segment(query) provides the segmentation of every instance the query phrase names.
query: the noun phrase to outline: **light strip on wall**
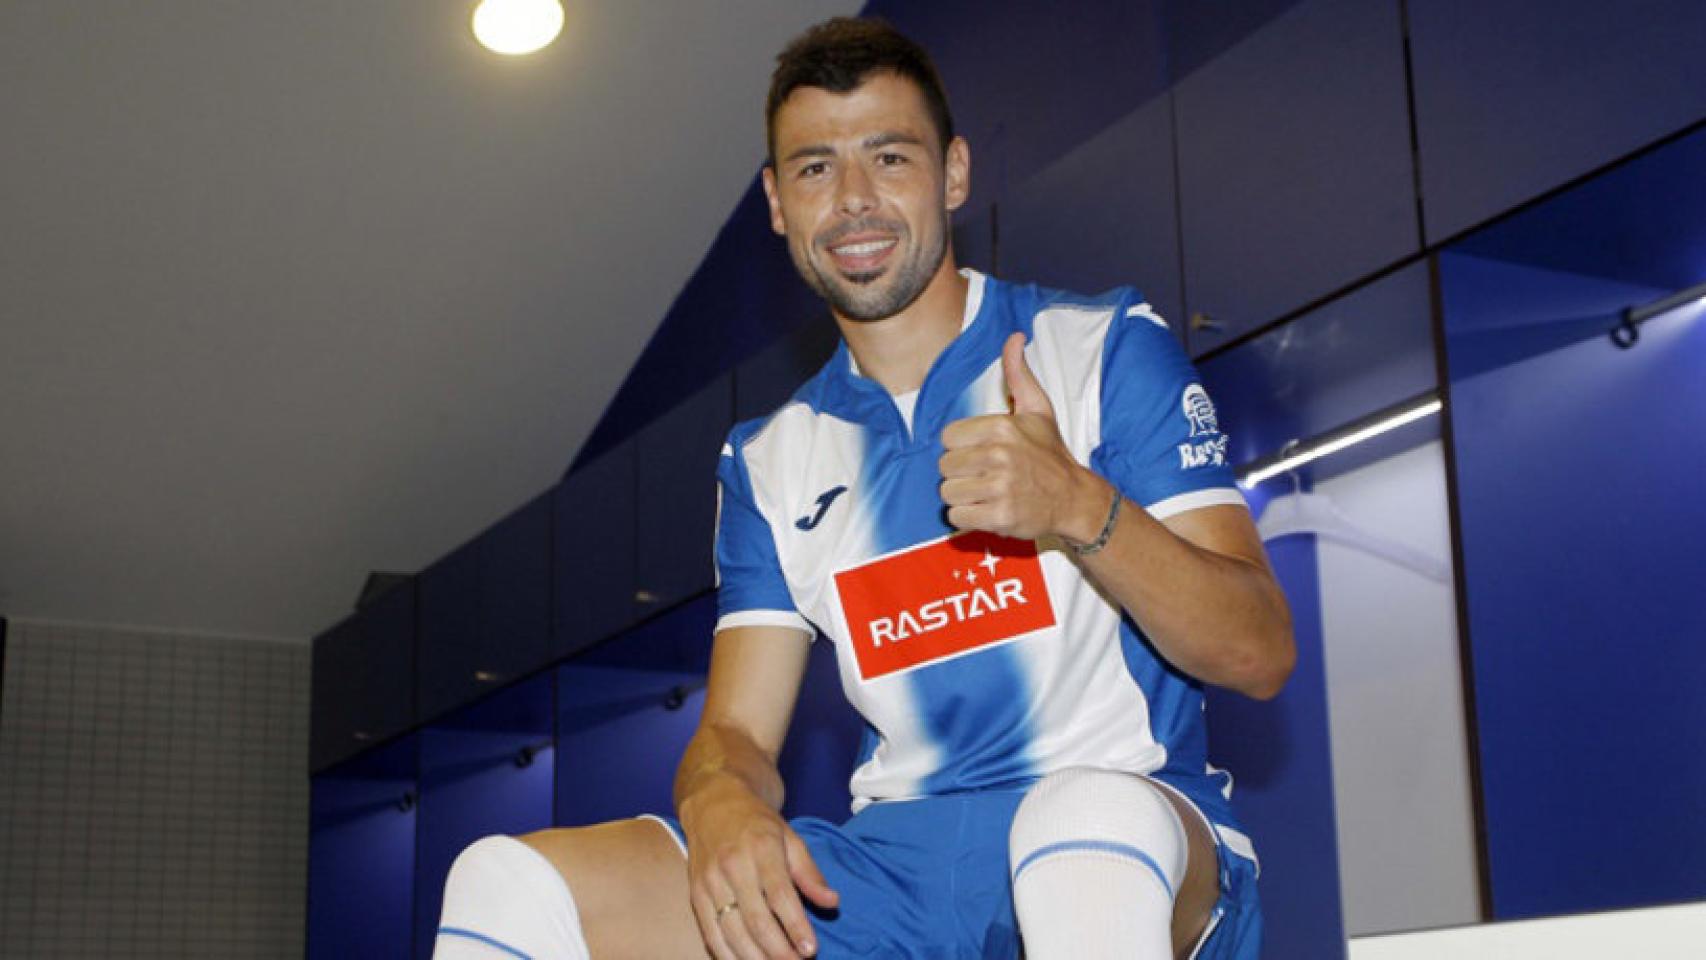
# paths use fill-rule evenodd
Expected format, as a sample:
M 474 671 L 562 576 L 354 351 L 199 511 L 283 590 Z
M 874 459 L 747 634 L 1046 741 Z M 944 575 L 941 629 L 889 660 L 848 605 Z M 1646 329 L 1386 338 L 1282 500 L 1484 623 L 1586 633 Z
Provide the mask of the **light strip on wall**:
M 1272 477 L 1439 412 L 1444 405 L 1436 395 L 1429 394 L 1405 404 L 1365 425 L 1351 425 L 1343 433 L 1328 434 L 1284 451 L 1269 463 L 1259 461 L 1250 465 L 1238 482 L 1247 489 Z

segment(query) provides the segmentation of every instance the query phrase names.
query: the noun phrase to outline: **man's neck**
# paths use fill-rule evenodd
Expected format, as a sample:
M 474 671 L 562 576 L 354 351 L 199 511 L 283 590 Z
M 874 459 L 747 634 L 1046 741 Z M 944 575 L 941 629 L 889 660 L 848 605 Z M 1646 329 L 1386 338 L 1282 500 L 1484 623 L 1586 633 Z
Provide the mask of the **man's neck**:
M 892 395 L 901 395 L 919 389 L 933 362 L 961 332 L 970 282 L 959 273 L 951 256 L 946 256 L 929 284 L 914 302 L 899 313 L 877 321 L 855 321 L 837 315 L 836 320 L 861 374 L 879 383 Z

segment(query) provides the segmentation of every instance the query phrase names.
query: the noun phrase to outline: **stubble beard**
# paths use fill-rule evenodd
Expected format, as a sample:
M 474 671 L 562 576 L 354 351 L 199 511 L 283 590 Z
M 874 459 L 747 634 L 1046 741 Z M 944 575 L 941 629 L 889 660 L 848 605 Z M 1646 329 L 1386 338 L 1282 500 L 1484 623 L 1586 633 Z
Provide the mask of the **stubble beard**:
M 871 322 L 894 316 L 912 304 L 925 290 L 944 260 L 947 247 L 946 226 L 944 222 L 935 234 L 930 248 L 913 248 L 912 254 L 902 262 L 874 272 L 844 275 L 834 272 L 833 266 L 821 265 L 804 252 L 794 253 L 795 266 L 805 282 L 840 315 L 854 321 Z M 849 235 L 874 225 L 867 222 L 839 230 L 816 246 L 825 251 L 840 237 Z M 901 223 L 882 222 L 875 225 L 894 233 L 899 244 L 912 236 Z M 886 283 L 879 282 L 890 273 L 892 278 Z

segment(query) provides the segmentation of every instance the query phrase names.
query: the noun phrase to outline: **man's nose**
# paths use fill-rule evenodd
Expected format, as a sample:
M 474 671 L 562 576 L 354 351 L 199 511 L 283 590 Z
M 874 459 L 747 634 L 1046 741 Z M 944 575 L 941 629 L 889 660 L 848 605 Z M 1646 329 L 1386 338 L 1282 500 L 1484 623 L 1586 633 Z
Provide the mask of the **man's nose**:
M 840 179 L 838 200 L 840 211 L 851 216 L 860 216 L 872 210 L 876 204 L 873 187 L 873 183 L 866 170 L 860 164 L 852 164 L 844 168 L 844 172 Z

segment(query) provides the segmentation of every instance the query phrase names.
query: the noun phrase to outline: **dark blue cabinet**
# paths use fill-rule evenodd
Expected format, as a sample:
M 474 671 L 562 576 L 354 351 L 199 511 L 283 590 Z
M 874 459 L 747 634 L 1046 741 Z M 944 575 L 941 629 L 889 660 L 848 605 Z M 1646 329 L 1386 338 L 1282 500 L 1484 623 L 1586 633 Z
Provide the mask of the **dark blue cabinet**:
M 312 960 L 342 960 L 353 957 L 407 960 L 411 955 L 417 814 L 417 739 L 411 735 L 326 770 L 312 778 L 306 956 Z
M 547 495 L 535 499 L 423 572 L 419 578 L 418 708 L 421 718 L 432 719 L 542 665 L 550 659 L 549 647 L 551 535 L 551 504 Z
M 1186 307 L 1210 317 L 1219 328 L 1191 329 L 1191 353 L 1200 354 L 1414 253 L 1419 245 L 1398 0 L 1305 0 L 1181 81 L 1175 89 Z
M 631 440 L 586 463 L 565 477 L 553 493 L 553 599 L 552 656 L 559 659 L 616 633 L 633 622 L 639 610 L 635 598 L 636 446 Z
M 713 586 L 712 544 L 716 513 L 716 470 L 733 414 L 732 375 L 724 374 L 639 432 L 635 439 L 638 459 L 636 539 L 637 593 L 643 610 L 659 610 Z
M 416 585 L 412 579 L 390 589 L 313 641 L 310 769 L 321 770 L 408 729 L 417 719 L 414 704 Z
M 1637 3 L 1611 3 L 1600 0 L 1433 0 L 1408 5 L 1424 215 L 1429 242 L 1442 240 L 1706 117 L 1706 62 L 1700 40 L 1706 36 L 1706 5 L 1694 0 L 1643 0 Z
M 1417 262 L 1200 364 L 1200 371 L 1231 441 L 1228 459 L 1240 465 L 1276 453 L 1287 441 L 1312 438 L 1437 387 L 1437 376 L 1427 263 Z M 1361 464 L 1369 453 L 1391 453 L 1377 444 L 1364 444 L 1317 464 L 1316 469 L 1345 470 Z
M 1121 285 L 1137 286 L 1178 332 L 1184 330 L 1178 241 L 1171 98 L 1163 95 L 1124 117 L 1098 135 L 1012 190 L 1000 209 L 999 250 L 1003 274 L 1011 280 L 1092 293 Z

